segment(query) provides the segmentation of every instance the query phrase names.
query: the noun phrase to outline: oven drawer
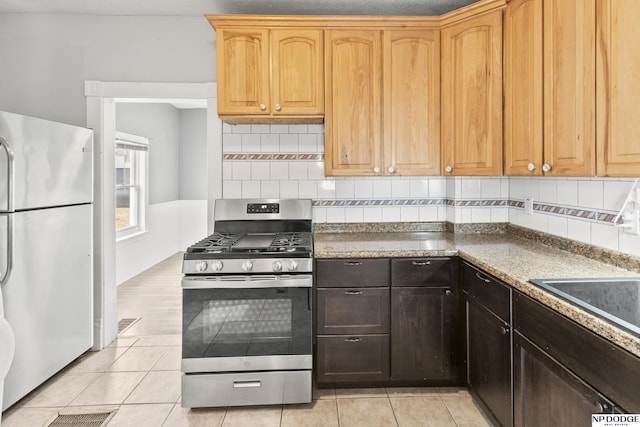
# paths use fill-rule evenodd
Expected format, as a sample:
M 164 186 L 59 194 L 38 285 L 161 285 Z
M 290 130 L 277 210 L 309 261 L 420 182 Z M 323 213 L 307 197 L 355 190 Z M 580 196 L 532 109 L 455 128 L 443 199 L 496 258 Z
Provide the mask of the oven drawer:
M 188 408 L 205 407 L 215 407 L 296 403 L 309 403 L 312 399 L 312 377 L 311 370 L 305 371 L 287 371 L 244 373 L 202 374 L 182 374 L 182 407 Z
M 317 371 L 317 382 L 322 383 L 339 383 L 365 381 L 383 381 L 389 379 L 389 335 L 323 336 L 318 336 L 316 365 Z
M 389 259 L 318 259 L 316 262 L 316 283 L 318 287 L 382 287 L 389 286 Z
M 353 289 L 339 288 L 331 288 L 327 289 L 317 289 L 317 334 L 364 334 L 389 333 L 389 288 L 357 288 Z

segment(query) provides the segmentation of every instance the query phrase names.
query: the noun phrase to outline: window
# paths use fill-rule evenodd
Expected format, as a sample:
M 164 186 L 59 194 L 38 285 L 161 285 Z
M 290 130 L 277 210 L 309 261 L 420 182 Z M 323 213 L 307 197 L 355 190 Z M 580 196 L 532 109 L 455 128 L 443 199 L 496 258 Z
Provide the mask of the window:
M 116 210 L 116 234 L 118 239 L 127 237 L 145 230 L 145 213 L 147 201 L 147 164 L 149 140 L 147 138 L 120 132 L 116 132 L 115 149 L 115 188 Z

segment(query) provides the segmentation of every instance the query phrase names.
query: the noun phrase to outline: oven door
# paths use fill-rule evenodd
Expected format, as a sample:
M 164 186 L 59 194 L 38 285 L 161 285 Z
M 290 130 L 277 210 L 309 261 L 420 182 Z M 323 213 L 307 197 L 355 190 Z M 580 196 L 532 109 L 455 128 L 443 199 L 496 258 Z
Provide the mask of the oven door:
M 258 276 L 235 276 L 183 277 L 183 302 L 182 373 L 194 373 L 287 370 L 312 369 L 312 275 L 262 275 Z

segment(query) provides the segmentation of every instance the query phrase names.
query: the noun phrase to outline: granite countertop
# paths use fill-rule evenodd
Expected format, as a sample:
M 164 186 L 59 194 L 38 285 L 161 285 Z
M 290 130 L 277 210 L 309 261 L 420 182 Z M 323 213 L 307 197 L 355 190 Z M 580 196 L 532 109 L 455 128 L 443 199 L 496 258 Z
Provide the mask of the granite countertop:
M 640 277 L 640 271 L 618 267 L 580 254 L 550 246 L 539 241 L 510 233 L 460 234 L 444 231 L 394 232 L 346 232 L 316 232 L 314 236 L 314 257 L 319 258 L 352 258 L 458 256 L 491 274 L 521 292 L 537 300 L 632 353 L 640 358 L 640 337 L 618 327 L 530 283 L 529 279 L 561 278 Z

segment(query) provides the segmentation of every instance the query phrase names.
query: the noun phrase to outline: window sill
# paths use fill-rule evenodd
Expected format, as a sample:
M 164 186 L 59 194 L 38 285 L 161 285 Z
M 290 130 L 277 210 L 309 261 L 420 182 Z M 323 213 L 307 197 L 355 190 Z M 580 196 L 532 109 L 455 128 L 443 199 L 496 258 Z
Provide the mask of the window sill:
M 145 228 L 145 230 L 137 230 L 128 232 L 121 234 L 116 233 L 116 243 L 120 243 L 129 240 L 137 238 L 147 233 L 148 232 Z

